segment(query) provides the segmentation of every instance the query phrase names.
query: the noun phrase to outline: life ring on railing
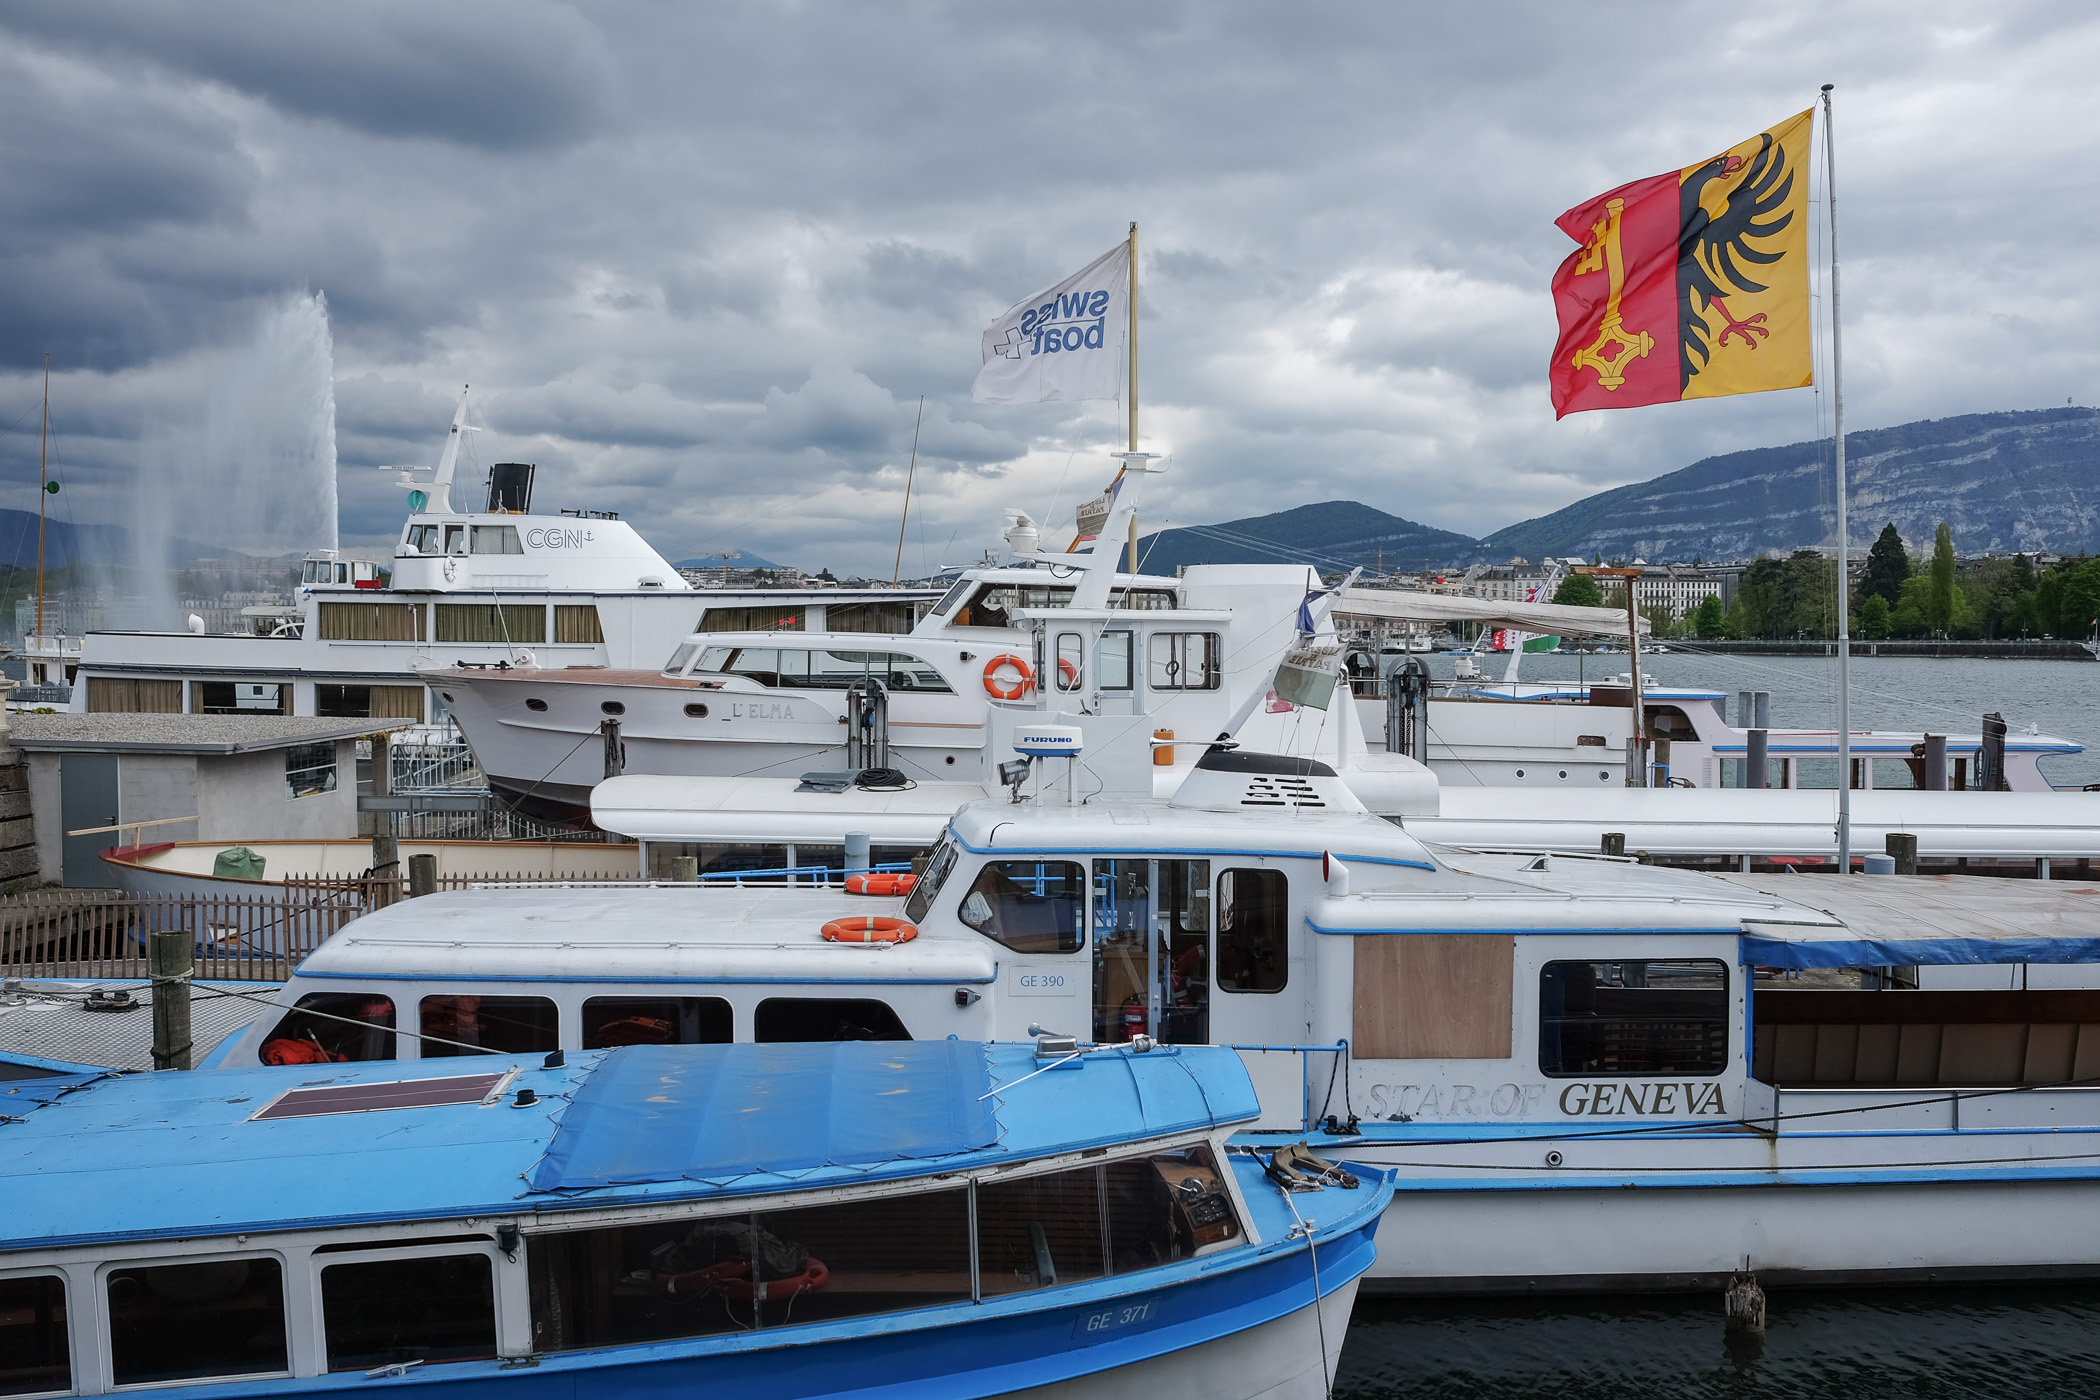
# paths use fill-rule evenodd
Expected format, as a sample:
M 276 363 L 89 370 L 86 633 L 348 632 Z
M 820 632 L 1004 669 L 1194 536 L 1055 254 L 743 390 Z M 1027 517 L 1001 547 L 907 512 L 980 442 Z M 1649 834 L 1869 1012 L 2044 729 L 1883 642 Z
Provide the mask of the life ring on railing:
M 913 940 L 919 934 L 916 926 L 906 920 L 880 916 L 854 916 L 832 920 L 822 926 L 821 936 L 824 940 L 837 942 L 898 944 Z
M 695 1270 L 674 1274 L 658 1274 L 653 1283 L 665 1296 L 678 1297 L 701 1293 L 718 1288 L 727 1288 L 733 1281 L 748 1277 L 750 1266 L 747 1261 L 730 1260 Z
M 909 873 L 883 872 L 872 872 L 848 876 L 843 884 L 847 893 L 857 895 L 882 896 L 897 896 L 909 894 L 915 885 L 916 876 Z
M 1035 683 L 1033 670 L 1024 659 L 1011 653 L 1003 653 L 990 658 L 983 671 L 983 685 L 988 695 L 997 700 L 1012 701 L 1024 698 Z M 1007 666 L 1017 671 L 1018 679 L 1008 686 L 995 679 L 996 673 Z

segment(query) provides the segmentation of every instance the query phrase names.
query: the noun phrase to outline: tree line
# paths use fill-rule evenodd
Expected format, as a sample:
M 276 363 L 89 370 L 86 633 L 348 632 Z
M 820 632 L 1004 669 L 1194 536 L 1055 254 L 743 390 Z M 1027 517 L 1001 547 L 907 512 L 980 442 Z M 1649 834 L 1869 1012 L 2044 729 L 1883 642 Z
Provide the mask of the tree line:
M 1912 557 L 1892 524 L 1884 525 L 1850 591 L 1851 632 L 1860 639 L 1915 638 L 2003 639 L 2032 637 L 2084 638 L 2100 620 L 2100 557 L 2066 558 L 2042 570 L 2026 555 L 1988 557 L 1963 564 L 1957 560 L 1949 525 L 1939 524 L 1931 553 Z M 1658 636 L 1710 639 L 1827 639 L 1836 636 L 1836 560 L 1806 548 L 1786 558 L 1758 558 L 1743 571 L 1730 606 L 1713 596 L 1679 619 L 1660 608 L 1643 609 Z M 1599 588 L 1595 578 L 1576 574 L 1562 584 L 1553 601 L 1594 606 L 1623 606 L 1623 590 Z

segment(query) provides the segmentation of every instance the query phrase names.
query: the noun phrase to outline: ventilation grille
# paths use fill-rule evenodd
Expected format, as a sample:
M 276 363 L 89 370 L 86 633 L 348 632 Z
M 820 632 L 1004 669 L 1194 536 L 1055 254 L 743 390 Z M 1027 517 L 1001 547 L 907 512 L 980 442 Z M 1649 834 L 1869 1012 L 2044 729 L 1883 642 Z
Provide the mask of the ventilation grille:
M 1241 802 L 1242 806 L 1285 808 L 1324 808 L 1328 805 L 1308 779 L 1290 776 L 1260 776 L 1251 778 Z

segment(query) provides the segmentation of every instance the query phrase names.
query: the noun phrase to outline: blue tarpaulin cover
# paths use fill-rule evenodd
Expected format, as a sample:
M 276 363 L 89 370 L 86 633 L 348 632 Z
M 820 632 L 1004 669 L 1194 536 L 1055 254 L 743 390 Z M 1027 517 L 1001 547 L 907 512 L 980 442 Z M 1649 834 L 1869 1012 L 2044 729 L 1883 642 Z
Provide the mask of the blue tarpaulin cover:
M 546 1154 L 529 1177 L 533 1190 L 560 1191 L 652 1182 L 724 1180 L 758 1172 L 780 1173 L 938 1157 L 985 1149 L 998 1141 L 991 1078 L 983 1045 L 960 1041 L 626 1047 L 613 1053 L 579 1086 Z

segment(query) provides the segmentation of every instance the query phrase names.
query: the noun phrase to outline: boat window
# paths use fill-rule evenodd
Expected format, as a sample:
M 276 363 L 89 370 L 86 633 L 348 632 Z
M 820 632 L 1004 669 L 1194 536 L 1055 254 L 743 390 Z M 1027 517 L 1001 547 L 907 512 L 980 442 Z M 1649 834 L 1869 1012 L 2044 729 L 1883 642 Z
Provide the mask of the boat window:
M 1056 647 L 1057 659 L 1056 688 L 1061 691 L 1076 691 L 1084 688 L 1085 660 L 1084 643 L 1081 634 L 1074 632 L 1059 632 L 1057 636 Z
M 1104 631 L 1098 646 L 1099 666 L 1097 676 L 1098 688 L 1104 691 L 1129 691 L 1135 689 L 1134 666 L 1134 636 L 1129 630 Z
M 446 525 L 445 530 L 445 550 L 446 554 L 461 555 L 468 553 L 468 544 L 466 527 L 462 525 Z
M 733 1018 L 729 1002 L 716 997 L 593 997 L 584 1001 L 582 1015 L 582 1048 L 599 1049 L 630 1045 L 685 1044 L 719 1044 L 733 1041 Z
M 310 993 L 299 998 L 293 1011 L 282 1018 L 263 1041 L 259 1053 L 263 1063 L 273 1065 L 385 1060 L 396 1058 L 396 1009 L 391 998 L 374 993 Z
M 324 640 L 387 641 L 421 641 L 425 639 L 424 616 L 420 606 L 403 603 L 328 602 L 319 603 L 320 636 Z
M 1162 632 L 1152 634 L 1148 641 L 1148 684 L 1152 690 L 1208 690 L 1218 688 L 1221 679 L 1219 637 L 1217 633 L 1177 633 Z
M 288 714 L 286 691 L 290 688 L 278 683 L 246 682 L 191 682 L 191 712 L 205 714 Z
M 1508 1059 L 1512 1052 L 1515 938 L 1507 933 L 1482 933 L 1355 936 L 1352 1054 L 1365 1059 Z
M 535 1351 L 550 1352 L 687 1338 L 841 1319 L 967 1301 L 971 1296 L 967 1187 L 918 1192 L 797 1209 L 533 1236 L 527 1250 Z
M 960 854 L 960 848 L 949 832 L 944 832 L 928 861 L 925 870 L 916 881 L 905 908 L 905 919 L 916 924 L 924 921 L 934 900 L 953 869 Z
M 754 1015 L 754 1040 L 759 1043 L 900 1040 L 912 1038 L 892 1007 L 882 1000 L 845 998 L 782 998 L 761 1000 Z
M 1151 887 L 1154 862 L 1147 859 L 1099 859 L 1093 863 L 1093 1038 L 1100 1043 L 1123 1043 L 1147 1031 L 1168 1043 L 1207 1043 L 1210 993 L 1210 861 L 1158 860 L 1159 886 L 1156 902 Z M 1160 1021 L 1153 1030 L 1147 989 L 1155 978 Z M 1147 945 L 1145 929 L 1157 930 L 1157 960 Z
M 1219 885 L 1216 984 L 1220 990 L 1235 992 L 1274 992 L 1285 988 L 1288 972 L 1288 894 L 1286 877 L 1281 871 L 1262 869 L 1228 869 L 1221 875 Z
M 958 909 L 958 917 L 965 925 L 1019 953 L 1069 953 L 1082 947 L 1086 873 L 1078 863 L 1064 861 L 1012 860 L 986 862 Z
M 973 586 L 974 581 L 966 578 L 956 582 L 932 608 L 933 615 L 945 617 L 953 607 Z
M 777 685 L 780 679 L 779 672 L 778 649 L 769 647 L 749 648 L 738 648 L 720 669 L 730 674 L 741 675 L 767 686 Z
M 441 552 L 440 535 L 440 528 L 433 524 L 416 524 L 408 527 L 406 541 L 409 547 L 422 554 L 436 554 Z
M 916 657 L 900 653 L 877 651 L 806 651 L 784 648 L 778 651 L 777 678 L 773 683 L 785 688 L 845 690 L 870 677 L 881 680 L 892 690 L 949 693 L 952 688 L 936 667 Z M 742 672 L 741 662 L 725 669 Z
M 877 633 L 899 635 L 911 632 L 925 604 L 916 602 L 870 602 L 851 604 L 834 604 L 827 607 L 824 631 L 836 633 Z
M 62 1275 L 45 1274 L 0 1279 L 0 1397 L 71 1390 L 72 1386 L 65 1287 Z
M 335 791 L 337 786 L 337 744 L 332 741 L 291 746 L 285 752 L 285 769 L 288 800 Z
M 568 644 L 597 644 L 605 641 L 596 604 L 555 604 L 553 608 L 554 642 Z
M 320 1270 L 327 1367 L 330 1371 L 363 1370 L 411 1361 L 430 1363 L 490 1359 L 496 1356 L 493 1274 L 489 1257 L 479 1253 L 330 1264 Z
M 980 1291 L 985 1298 L 1134 1272 L 1179 1261 L 1242 1237 L 1242 1229 L 1210 1148 L 1200 1144 L 1184 1150 L 1110 1162 L 1042 1176 L 980 1184 L 977 1201 Z
M 720 672 L 724 670 L 730 657 L 735 654 L 735 648 L 723 646 L 709 646 L 704 649 L 694 667 L 694 672 Z
M 556 1004 L 550 999 L 539 997 L 449 994 L 425 996 L 420 1003 L 421 1057 L 432 1058 L 487 1053 L 540 1053 L 558 1048 Z
M 436 638 L 438 642 L 467 643 L 473 642 L 539 645 L 545 643 L 546 609 L 542 604 L 439 603 L 434 605 Z
M 521 555 L 523 551 L 516 527 L 507 525 L 497 526 L 474 525 L 472 529 L 472 539 L 471 552 L 475 554 L 500 554 Z
M 273 1257 L 252 1257 L 155 1266 L 132 1266 L 113 1269 L 106 1277 L 113 1381 L 120 1386 L 214 1377 L 264 1374 L 289 1370 L 282 1265 Z
M 1720 959 L 1668 959 L 1615 962 L 1559 961 L 1546 963 L 1541 972 L 1539 1063 L 1544 1074 L 1556 1076 L 1641 1075 L 1712 1075 L 1726 1069 L 1730 1010 L 1727 967 Z
M 712 607 L 706 610 L 694 632 L 804 631 L 807 613 L 803 606 L 774 605 L 751 607 Z

